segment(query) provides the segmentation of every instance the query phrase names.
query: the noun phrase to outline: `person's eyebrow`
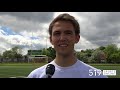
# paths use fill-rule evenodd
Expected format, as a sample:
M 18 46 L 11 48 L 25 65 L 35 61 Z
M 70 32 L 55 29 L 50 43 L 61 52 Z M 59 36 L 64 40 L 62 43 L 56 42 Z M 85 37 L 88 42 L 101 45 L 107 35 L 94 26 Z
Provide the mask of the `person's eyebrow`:
M 56 33 L 61 31 L 55 31 L 52 33 Z
M 67 32 L 72 33 L 74 32 L 70 30 L 66 30 L 63 32 Z

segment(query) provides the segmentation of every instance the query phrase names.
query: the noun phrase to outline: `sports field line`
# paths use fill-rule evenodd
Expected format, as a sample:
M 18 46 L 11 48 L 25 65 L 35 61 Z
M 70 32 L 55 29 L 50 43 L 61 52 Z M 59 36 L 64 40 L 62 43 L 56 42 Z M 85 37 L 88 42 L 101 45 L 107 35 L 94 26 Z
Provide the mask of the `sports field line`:
M 5 78 L 25 78 L 27 76 L 20 76 L 12 75 L 8 75 L 9 76 Z M 2 76 L 6 75 L 7 74 L 0 74 Z
M 28 78 L 25 76 L 16 76 L 14 77 L 8 77 L 11 78 Z

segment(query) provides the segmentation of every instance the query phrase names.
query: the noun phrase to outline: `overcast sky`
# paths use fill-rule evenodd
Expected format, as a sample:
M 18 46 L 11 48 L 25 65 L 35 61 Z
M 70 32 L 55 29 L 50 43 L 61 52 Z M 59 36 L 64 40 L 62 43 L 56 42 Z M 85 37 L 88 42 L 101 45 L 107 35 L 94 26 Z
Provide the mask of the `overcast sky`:
M 81 37 L 79 43 L 75 45 L 75 50 L 88 49 L 96 48 L 100 46 L 105 46 L 109 44 L 116 44 L 119 48 L 120 46 L 120 13 L 118 12 L 0 12 L 0 53 L 1 53 L 6 50 L 8 50 L 17 45 L 21 47 L 23 51 L 23 54 L 27 54 L 27 50 L 32 48 L 33 49 L 39 49 L 52 46 L 49 41 L 48 36 L 49 38 L 48 29 L 50 23 L 58 14 L 63 13 L 68 13 L 74 16 L 78 21 L 80 25 L 80 33 Z

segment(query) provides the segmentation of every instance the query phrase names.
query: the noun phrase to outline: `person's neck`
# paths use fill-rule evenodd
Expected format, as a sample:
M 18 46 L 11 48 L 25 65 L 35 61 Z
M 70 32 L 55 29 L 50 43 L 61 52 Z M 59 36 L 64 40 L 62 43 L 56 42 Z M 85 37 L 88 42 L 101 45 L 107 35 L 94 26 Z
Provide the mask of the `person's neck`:
M 62 67 L 66 67 L 71 66 L 76 63 L 77 59 L 74 54 L 75 53 L 72 53 L 67 56 L 64 56 L 56 54 L 55 63 L 60 66 Z

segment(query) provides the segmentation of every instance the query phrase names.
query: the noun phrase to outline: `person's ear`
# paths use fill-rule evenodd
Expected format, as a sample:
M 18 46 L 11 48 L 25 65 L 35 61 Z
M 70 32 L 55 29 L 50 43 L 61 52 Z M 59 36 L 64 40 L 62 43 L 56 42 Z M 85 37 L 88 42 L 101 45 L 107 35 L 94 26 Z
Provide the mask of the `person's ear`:
M 76 35 L 76 38 L 75 43 L 77 44 L 78 43 L 80 39 L 80 35 Z
M 52 40 L 52 36 L 50 36 L 49 39 L 51 44 L 53 45 Z

